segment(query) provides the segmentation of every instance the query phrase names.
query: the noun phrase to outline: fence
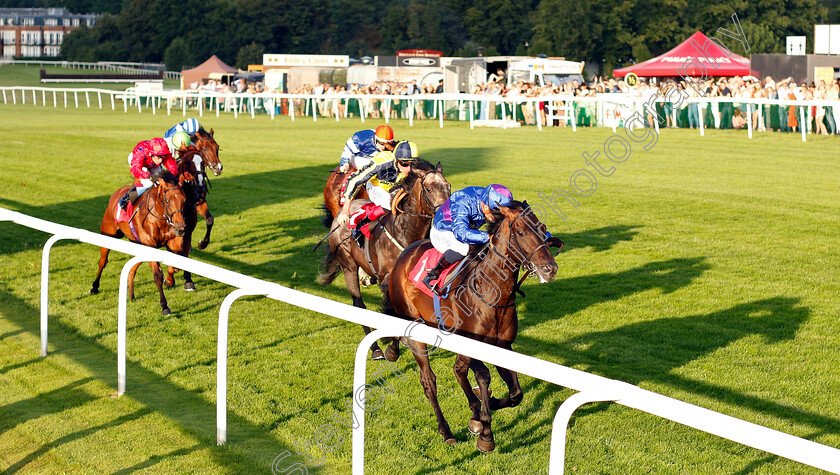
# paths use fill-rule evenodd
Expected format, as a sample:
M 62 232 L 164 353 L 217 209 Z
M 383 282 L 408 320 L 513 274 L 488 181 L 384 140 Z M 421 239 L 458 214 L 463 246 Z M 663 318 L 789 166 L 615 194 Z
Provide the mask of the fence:
M 127 281 L 130 268 L 139 262 L 156 261 L 195 273 L 237 288 L 224 299 L 219 312 L 217 355 L 217 444 L 226 443 L 227 357 L 228 316 L 231 305 L 241 296 L 260 295 L 346 321 L 377 328 L 361 341 L 356 351 L 353 390 L 354 398 L 353 415 L 359 422 L 352 435 L 352 466 L 354 474 L 363 474 L 364 468 L 365 410 L 358 401 L 364 401 L 366 393 L 365 379 L 368 348 L 375 339 L 406 336 L 406 321 L 308 294 L 178 255 L 39 219 L 0 207 L 0 221 L 9 221 L 51 234 L 44 247 L 41 270 L 41 356 L 47 355 L 49 286 L 49 250 L 58 240 L 69 239 L 115 250 L 133 256 L 121 270 L 118 309 L 118 394 L 123 395 L 126 389 L 127 299 Z M 579 391 L 561 404 L 553 420 L 549 473 L 562 474 L 564 469 L 566 432 L 571 415 L 582 405 L 591 402 L 610 401 L 639 410 L 764 451 L 834 473 L 840 473 L 840 450 L 800 438 L 651 392 L 623 382 L 594 375 L 455 335 L 443 335 L 436 329 L 422 325 L 412 326 L 410 333 L 412 339 L 465 355 L 555 384 Z
M 115 62 L 108 61 L 92 62 L 60 61 L 36 60 L 0 60 L 0 65 L 6 64 L 19 65 L 36 65 L 40 67 L 49 66 L 53 66 L 71 69 L 100 70 L 105 70 L 114 71 L 126 74 L 145 74 L 151 71 L 163 71 L 165 79 L 180 79 L 180 72 L 172 71 L 165 71 L 165 65 L 157 63 Z
M 190 109 L 203 118 L 205 111 L 219 116 L 221 112 L 233 113 L 237 119 L 242 111 L 253 118 L 262 113 L 273 119 L 279 115 L 287 115 L 293 120 L 302 115 L 316 121 L 320 118 L 348 119 L 352 114 L 362 120 L 380 118 L 388 123 L 396 111 L 411 124 L 422 117 L 437 121 L 442 129 L 445 119 L 469 121 L 471 129 L 478 125 L 491 125 L 505 128 L 519 126 L 519 120 L 532 115 L 538 128 L 543 130 L 539 104 L 543 102 L 547 124 L 562 123 L 577 131 L 577 126 L 586 125 L 610 127 L 615 133 L 636 111 L 644 116 L 655 111 L 647 108 L 645 100 L 624 94 L 606 94 L 594 97 L 559 95 L 535 97 L 458 94 L 373 95 L 365 94 L 323 95 L 272 93 L 218 93 L 190 90 L 156 90 L 133 87 L 122 91 L 88 89 L 28 87 L 0 87 L 4 104 L 17 103 L 18 97 L 24 103 L 31 92 L 32 104 L 37 104 L 37 94 L 41 94 L 41 105 L 48 105 L 48 93 L 55 108 L 58 104 L 57 95 L 61 94 L 66 108 L 68 93 L 72 93 L 78 109 L 78 94 L 84 93 L 87 107 L 91 107 L 89 94 L 97 94 L 99 108 L 102 108 L 102 95 L 110 95 L 111 110 L 115 109 L 115 100 L 122 100 L 125 113 L 131 106 L 142 112 L 144 106 L 154 114 L 165 107 L 168 115 L 179 108 L 184 117 Z M 759 125 L 763 125 L 783 111 L 788 121 L 786 109 L 794 106 L 803 142 L 812 130 L 811 122 L 817 117 L 816 108 L 823 108 L 827 122 L 831 118 L 832 128 L 840 128 L 840 100 L 779 100 L 740 98 L 714 98 L 698 97 L 685 99 L 683 108 L 671 108 L 670 113 L 675 124 L 687 114 L 693 114 L 691 104 L 697 104 L 696 117 L 699 135 L 704 137 L 706 128 L 727 127 L 726 115 L 735 103 L 744 106 L 746 119 L 745 130 L 749 139 L 753 138 L 753 116 L 757 115 Z M 659 120 L 651 120 L 658 135 L 661 122 L 665 122 L 664 97 L 654 101 Z M 483 120 L 491 107 L 501 120 Z

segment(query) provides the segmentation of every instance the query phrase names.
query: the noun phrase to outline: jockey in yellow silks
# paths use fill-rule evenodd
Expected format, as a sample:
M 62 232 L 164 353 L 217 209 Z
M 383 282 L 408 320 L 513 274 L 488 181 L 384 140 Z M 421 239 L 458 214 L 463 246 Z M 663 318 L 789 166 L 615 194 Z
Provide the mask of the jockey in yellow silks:
M 364 166 L 349 177 L 344 195 L 345 201 L 337 217 L 339 226 L 344 225 L 350 218 L 350 204 L 353 198 L 364 185 L 370 199 L 377 207 L 367 210 L 367 215 L 356 224 L 353 230 L 353 238 L 358 241 L 360 237 L 360 229 L 369 222 L 385 214 L 387 210 L 391 210 L 391 198 L 390 189 L 402 181 L 411 170 L 411 163 L 419 158 L 417 147 L 413 142 L 404 141 L 397 144 L 393 152 L 385 150 L 373 156 L 371 162 Z

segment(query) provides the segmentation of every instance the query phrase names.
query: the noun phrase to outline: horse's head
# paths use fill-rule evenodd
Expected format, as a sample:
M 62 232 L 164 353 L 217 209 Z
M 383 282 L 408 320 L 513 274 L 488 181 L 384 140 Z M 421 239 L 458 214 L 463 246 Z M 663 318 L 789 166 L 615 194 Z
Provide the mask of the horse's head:
M 440 162 L 435 166 L 424 160 L 419 160 L 412 164 L 410 175 L 413 174 L 417 177 L 412 188 L 419 188 L 418 192 L 420 196 L 419 204 L 430 214 L 434 214 L 436 210 L 448 200 L 451 194 L 451 185 L 443 176 Z
M 179 178 L 165 170 L 157 174 L 157 179 L 156 185 L 157 191 L 157 205 L 162 219 L 173 228 L 174 233 L 178 237 L 184 236 L 186 229 L 186 224 L 183 212 L 186 205 L 186 197 L 183 189 L 179 183 Z
M 505 245 L 510 246 L 508 254 L 518 264 L 524 266 L 539 277 L 541 283 L 551 282 L 556 276 L 558 266 L 546 242 L 546 227 L 531 210 L 527 202 L 513 201 L 509 207 L 499 205 L 499 213 L 504 218 L 504 222 L 499 224 L 499 231 L 503 232 L 501 224 L 508 223 L 509 231 L 509 236 Z
M 213 138 L 214 130 L 211 128 L 209 133 L 201 127 L 191 139 L 204 160 L 204 164 L 211 169 L 214 175 L 219 176 L 222 172 L 223 167 L 218 155 L 219 150 L 219 146 Z

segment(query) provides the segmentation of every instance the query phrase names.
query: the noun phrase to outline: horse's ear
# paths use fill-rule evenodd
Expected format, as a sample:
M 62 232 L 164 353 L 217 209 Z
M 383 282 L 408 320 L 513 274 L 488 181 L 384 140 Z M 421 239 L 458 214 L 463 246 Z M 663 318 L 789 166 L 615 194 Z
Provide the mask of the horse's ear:
M 210 130 L 210 136 L 213 137 L 214 135 L 214 130 L 212 127 Z
M 500 212 L 507 218 L 512 221 L 513 220 L 517 217 L 515 212 L 510 208 L 505 206 L 498 203 L 496 203 Z
M 436 169 L 438 172 L 442 172 L 442 165 L 440 161 L 439 161 L 436 166 Z

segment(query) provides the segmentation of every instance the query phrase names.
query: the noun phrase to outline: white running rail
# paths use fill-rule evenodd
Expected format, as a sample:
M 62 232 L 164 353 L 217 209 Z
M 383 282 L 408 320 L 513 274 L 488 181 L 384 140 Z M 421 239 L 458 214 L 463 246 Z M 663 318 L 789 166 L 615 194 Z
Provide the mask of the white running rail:
M 302 292 L 168 252 L 39 219 L 0 207 L 0 221 L 9 221 L 54 235 L 46 243 L 42 257 L 41 322 L 41 356 L 47 353 L 49 251 L 52 245 L 60 239 L 72 239 L 135 256 L 124 265 L 120 279 L 118 322 L 118 394 L 125 393 L 127 280 L 129 269 L 137 262 L 156 261 L 195 273 L 238 288 L 225 298 L 220 309 L 217 366 L 217 444 L 226 443 L 227 339 L 228 313 L 233 302 L 241 296 L 260 295 L 346 321 L 379 329 L 365 337 L 358 346 L 355 360 L 353 412 L 359 423 L 352 436 L 352 468 L 354 474 L 364 474 L 364 441 L 365 411 L 358 401 L 364 401 L 367 352 L 373 340 L 385 337 L 399 337 L 410 333 L 412 339 L 465 355 L 555 384 L 579 391 L 560 406 L 553 422 L 549 474 L 563 474 L 565 455 L 566 431 L 569 419 L 577 408 L 589 402 L 610 401 L 645 412 L 779 456 L 834 473 L 840 473 L 840 450 L 729 416 L 649 391 L 627 383 L 591 374 L 456 335 L 444 335 L 437 329 L 366 310 Z

